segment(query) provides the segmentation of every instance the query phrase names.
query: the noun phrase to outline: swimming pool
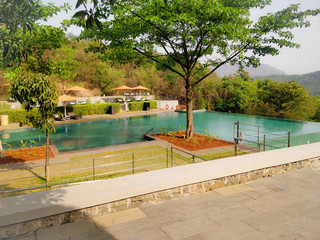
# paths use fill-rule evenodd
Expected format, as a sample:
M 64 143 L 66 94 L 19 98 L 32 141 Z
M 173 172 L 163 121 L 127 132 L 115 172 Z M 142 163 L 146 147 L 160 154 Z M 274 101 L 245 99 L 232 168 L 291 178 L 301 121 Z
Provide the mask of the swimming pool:
M 152 128 L 163 128 L 167 129 L 172 128 L 178 129 L 186 125 L 186 117 L 185 113 L 170 112 L 156 115 L 151 115 L 136 117 L 79 123 L 60 125 L 56 126 L 56 133 L 50 135 L 50 144 L 55 144 L 59 151 L 66 151 L 100 147 L 121 144 L 144 141 L 141 136 Z M 297 145 L 304 144 L 308 142 L 320 142 L 320 123 L 286 120 L 246 115 L 204 111 L 194 113 L 194 127 L 197 132 L 205 133 L 206 130 L 212 133 L 216 133 L 220 138 L 228 140 L 233 140 L 233 126 L 234 122 L 239 121 L 243 123 L 282 129 L 291 131 L 293 139 L 296 138 L 291 145 Z M 9 144 L 14 148 L 19 148 L 21 144 L 21 140 L 24 142 L 32 140 L 36 141 L 40 145 L 45 144 L 45 136 L 40 130 L 32 129 L 23 129 L 1 132 L 0 133 L 1 142 Z M 6 144 L 3 144 L 4 149 L 8 148 Z

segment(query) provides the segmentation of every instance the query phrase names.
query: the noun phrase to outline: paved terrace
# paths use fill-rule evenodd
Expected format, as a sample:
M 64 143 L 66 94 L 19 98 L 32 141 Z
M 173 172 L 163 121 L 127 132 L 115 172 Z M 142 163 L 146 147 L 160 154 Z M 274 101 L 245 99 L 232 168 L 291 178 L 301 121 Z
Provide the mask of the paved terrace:
M 307 166 L 312 167 L 320 167 L 320 142 L 291 148 L 253 154 L 161 170 L 94 182 L 80 185 L 8 198 L 0 200 L 0 238 L 11 231 L 28 232 L 27 227 L 37 228 L 40 222 L 31 222 L 40 219 L 44 219 L 41 223 L 50 228 L 33 230 L 26 235 L 10 239 L 30 240 L 41 239 L 73 239 L 97 239 L 173 239 L 297 239 L 320 239 L 320 186 L 320 172 L 308 168 L 254 181 L 247 181 L 262 173 L 268 176 Z M 64 221 L 62 225 L 49 227 L 56 216 Z M 73 217 L 86 213 L 77 219 L 67 218 L 62 214 L 74 212 Z M 100 214 L 98 206 L 108 203 Z M 226 183 L 235 185 L 228 187 L 223 187 Z M 145 201 L 152 196 L 154 201 Z M 236 184 L 242 181 L 246 184 Z M 9 228 L 15 225 L 19 227 Z
M 158 204 L 150 205 L 84 220 L 38 231 L 19 239 L 32 240 L 112 240 L 118 239 L 125 240 L 219 240 L 241 239 L 245 240 L 288 239 L 304 239 L 313 240 L 320 239 L 320 190 L 319 186 L 320 178 L 320 172 L 309 169 L 303 169 L 281 175 L 233 186 L 222 188 L 209 192 L 166 201 Z

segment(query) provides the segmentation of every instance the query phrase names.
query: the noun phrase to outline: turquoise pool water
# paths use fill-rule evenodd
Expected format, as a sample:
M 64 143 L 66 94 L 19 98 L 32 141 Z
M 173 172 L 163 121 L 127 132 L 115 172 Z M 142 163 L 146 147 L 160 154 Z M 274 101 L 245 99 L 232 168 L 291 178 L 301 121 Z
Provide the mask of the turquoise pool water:
M 167 129 L 174 128 L 177 130 L 181 127 L 186 125 L 186 117 L 185 113 L 170 112 L 157 115 L 153 115 L 120 119 L 98 121 L 82 123 L 60 125 L 56 127 L 56 133 L 50 135 L 50 144 L 55 144 L 59 151 L 65 151 L 114 145 L 143 141 L 142 136 L 146 132 L 153 127 L 158 129 L 163 128 Z M 216 133 L 220 138 L 228 140 L 233 140 L 234 122 L 239 121 L 243 123 L 292 131 L 292 145 L 298 145 L 320 141 L 320 123 L 296 121 L 278 119 L 236 114 L 212 112 L 203 112 L 194 112 L 194 125 L 197 132 L 205 133 L 206 130 L 211 133 Z M 32 129 L 23 129 L 10 131 L 0 132 L 0 138 L 3 143 L 8 143 L 14 148 L 18 148 L 21 144 L 21 140 L 25 142 L 32 140 L 36 141 L 40 145 L 45 144 L 45 135 L 38 130 Z M 3 144 L 3 148 L 7 149 L 7 145 Z

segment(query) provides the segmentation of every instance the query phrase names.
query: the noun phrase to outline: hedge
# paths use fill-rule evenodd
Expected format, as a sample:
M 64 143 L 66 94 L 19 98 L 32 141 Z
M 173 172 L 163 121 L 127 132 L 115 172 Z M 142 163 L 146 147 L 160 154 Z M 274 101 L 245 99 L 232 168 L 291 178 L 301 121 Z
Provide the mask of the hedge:
M 103 103 L 101 104 L 96 104 L 74 105 L 68 105 L 67 108 L 67 113 L 72 112 L 76 115 L 80 115 L 84 116 L 87 115 L 104 114 L 108 113 L 109 106 L 115 106 L 116 108 L 116 113 L 119 113 L 121 109 L 121 104 L 119 103 Z M 9 123 L 16 123 L 23 122 L 26 117 L 27 112 L 23 109 L 11 109 L 9 110 L 0 110 L 0 115 L 8 115 L 9 121 Z M 150 102 L 150 108 L 152 109 L 156 109 L 157 107 L 157 102 L 155 101 L 140 101 L 138 102 L 130 102 L 128 105 L 130 111 L 138 111 L 143 110 L 143 106 L 144 102 Z M 64 106 L 60 106 L 56 108 L 56 112 L 60 112 L 64 114 Z M 31 114 L 37 114 L 38 109 L 33 109 Z
M 26 118 L 27 112 L 23 109 L 13 109 L 11 110 L 0 110 L 0 115 L 8 115 L 9 123 L 15 123 L 24 122 L 25 118 Z M 33 109 L 30 113 L 35 115 L 38 114 L 38 109 Z
M 67 108 L 67 113 L 72 112 L 76 115 L 80 115 L 84 116 L 89 115 L 104 114 L 108 113 L 108 110 L 110 106 L 115 106 L 116 108 L 116 113 L 119 113 L 121 108 L 121 104 L 119 103 L 105 103 L 101 104 L 95 104 L 75 105 L 68 105 Z M 56 110 L 58 112 L 62 112 L 60 113 L 64 114 L 64 108 L 63 106 L 61 107 L 57 107 Z
M 137 102 L 129 102 L 128 107 L 130 111 L 139 111 L 143 110 L 143 106 L 144 102 L 150 102 L 150 108 L 152 109 L 156 109 L 157 107 L 157 101 L 141 101 Z

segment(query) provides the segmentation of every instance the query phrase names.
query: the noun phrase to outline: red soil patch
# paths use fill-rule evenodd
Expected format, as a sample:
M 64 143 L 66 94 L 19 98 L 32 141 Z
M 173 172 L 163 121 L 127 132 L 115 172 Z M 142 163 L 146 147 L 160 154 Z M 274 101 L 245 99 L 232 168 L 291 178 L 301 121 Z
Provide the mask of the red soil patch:
M 46 155 L 46 147 L 37 147 L 35 148 L 27 148 L 17 149 L 5 151 L 5 157 L 0 157 L 0 164 L 17 163 L 30 161 L 37 160 L 45 159 Z M 49 153 L 49 158 L 53 158 L 54 156 L 50 148 Z
M 194 133 L 194 137 L 192 139 L 186 140 L 184 136 L 185 136 L 185 132 L 184 131 L 180 131 L 178 132 L 173 132 L 158 134 L 156 134 L 156 138 L 158 138 L 171 143 L 175 145 L 190 151 L 200 150 L 210 148 L 220 147 L 225 146 L 229 146 L 233 145 L 233 143 L 218 138 L 205 135 L 196 133 Z

